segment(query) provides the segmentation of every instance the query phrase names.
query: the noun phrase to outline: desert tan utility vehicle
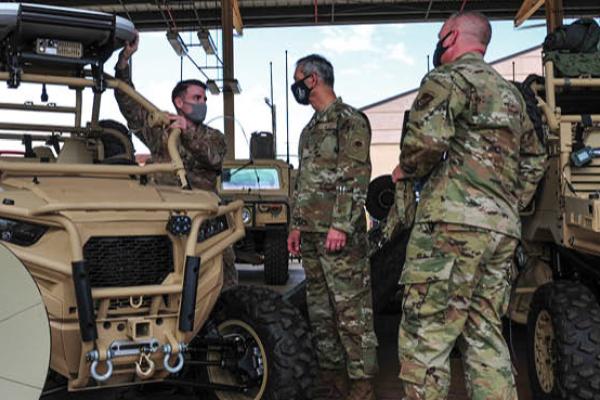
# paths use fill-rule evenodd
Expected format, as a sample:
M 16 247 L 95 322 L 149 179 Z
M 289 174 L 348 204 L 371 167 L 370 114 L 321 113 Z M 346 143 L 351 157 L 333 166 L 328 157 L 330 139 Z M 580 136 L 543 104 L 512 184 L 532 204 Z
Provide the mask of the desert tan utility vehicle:
M 25 151 L 0 151 L 0 342 L 4 345 L 0 365 L 0 391 L 2 399 L 34 399 L 62 390 L 101 389 L 144 384 L 158 381 L 215 390 L 220 399 L 303 399 L 315 369 L 307 326 L 298 311 L 269 290 L 241 286 L 222 293 L 222 251 L 244 236 L 243 203 L 239 200 L 223 205 L 215 194 L 190 188 L 177 146 L 181 131 L 172 128 L 168 135 L 169 163 L 134 164 L 130 140 L 117 129 L 98 121 L 102 96 L 111 90 L 120 90 L 148 111 L 148 125 L 169 127 L 167 116 L 126 84 L 103 73 L 103 64 L 113 52 L 133 37 L 134 27 L 129 21 L 104 13 L 13 3 L 0 4 L 0 79 L 9 85 L 0 91 L 3 100 L 28 84 L 63 86 L 71 90 L 75 105 L 63 106 L 26 103 L 0 103 L 1 115 L 28 114 L 26 122 L 0 120 L 2 147 L 21 142 Z M 69 114 L 74 122 L 68 126 L 43 123 L 43 115 Z M 84 124 L 82 105 L 86 91 L 93 92 L 91 122 Z M 121 142 L 122 154 L 107 153 L 106 136 Z M 160 179 L 178 177 L 179 186 L 160 185 Z
M 291 168 L 289 164 L 281 160 L 269 159 L 254 159 L 250 160 L 241 160 L 225 161 L 220 182 L 220 194 L 223 199 L 230 200 L 243 200 L 242 219 L 246 229 L 246 237 L 235 245 L 236 260 L 256 265 L 264 263 L 264 277 L 265 283 L 273 285 L 283 285 L 288 281 L 289 255 L 287 249 L 287 238 L 290 214 L 290 206 L 289 202 L 291 186 L 290 181 Z
M 520 271 L 509 314 L 513 320 L 527 324 L 529 372 L 532 391 L 535 399 L 588 399 L 600 393 L 600 253 L 600 161 L 597 157 L 600 149 L 600 47 L 595 53 L 562 52 L 546 50 L 544 56 L 544 76 L 527 80 L 542 114 L 541 130 L 546 142 L 549 160 L 548 170 L 538 189 L 533 203 L 522 215 L 522 245 L 517 250 L 516 263 Z

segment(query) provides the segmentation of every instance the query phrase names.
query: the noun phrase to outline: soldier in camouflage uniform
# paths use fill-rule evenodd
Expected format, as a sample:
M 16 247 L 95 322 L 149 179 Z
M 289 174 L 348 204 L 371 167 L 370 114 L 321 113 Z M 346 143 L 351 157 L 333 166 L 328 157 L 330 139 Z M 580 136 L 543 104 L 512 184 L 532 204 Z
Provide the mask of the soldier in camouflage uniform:
M 184 164 L 192 188 L 216 192 L 217 177 L 221 172 L 222 164 L 226 151 L 224 136 L 220 131 L 207 126 L 203 122 L 206 112 L 206 85 L 198 80 L 186 80 L 178 83 L 172 91 L 172 101 L 177 111 L 177 115 L 170 114 L 169 117 L 172 121 L 171 129 L 177 128 L 182 130 L 181 139 L 178 149 Z M 167 133 L 162 127 L 150 128 L 147 124 L 147 112 L 141 106 L 119 91 L 115 89 L 115 97 L 119 107 L 133 133 L 151 150 L 152 162 L 170 162 L 167 146 Z M 127 44 L 121 53 L 115 68 L 115 77 L 133 86 L 130 75 L 129 60 L 137 50 L 140 37 L 136 34 L 134 41 Z M 224 278 L 223 289 L 236 285 L 238 281 L 238 275 L 235 266 L 235 256 L 233 250 L 230 246 L 223 254 L 224 272 Z M 170 185 L 178 185 L 177 178 L 173 175 L 161 174 L 156 177 L 156 183 Z
M 369 123 L 365 115 L 338 99 L 333 90 L 333 68 L 327 60 L 317 55 L 310 55 L 297 61 L 292 92 L 300 104 L 311 104 L 316 111 L 301 134 L 299 148 L 300 163 L 297 177 L 288 247 L 291 254 L 298 254 L 301 246 L 302 260 L 307 282 L 307 298 L 310 320 L 316 340 L 318 360 L 321 368 L 340 392 L 347 391 L 340 377 L 348 375 L 352 383 L 348 399 L 374 400 L 371 379 L 377 370 L 376 352 L 377 340 L 374 334 L 369 262 L 366 255 L 367 249 L 366 222 L 364 207 L 371 169 L 369 150 L 371 133 Z
M 415 223 L 407 249 L 407 258 L 400 280 L 405 287 L 399 337 L 400 378 L 404 386 L 406 399 L 446 399 L 450 383 L 449 355 L 456 341 L 462 354 L 469 397 L 474 400 L 517 399 L 517 394 L 509 352 L 502 334 L 501 317 L 507 312 L 513 276 L 512 256 L 520 236 L 519 209 L 529 203 L 545 170 L 546 152 L 536 135 L 525 111 L 525 102 L 516 88 L 482 60 L 491 36 L 491 27 L 486 17 L 478 13 L 466 12 L 453 15 L 442 27 L 434 59 L 435 69 L 426 76 L 411 109 L 399 163 L 393 173 L 394 180 L 428 177 L 422 188 Z

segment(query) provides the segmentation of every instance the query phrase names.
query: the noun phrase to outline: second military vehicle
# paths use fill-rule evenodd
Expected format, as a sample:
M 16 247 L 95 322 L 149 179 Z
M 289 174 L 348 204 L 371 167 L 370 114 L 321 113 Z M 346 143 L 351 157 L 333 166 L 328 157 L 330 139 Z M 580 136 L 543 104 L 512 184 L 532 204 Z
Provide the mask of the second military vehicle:
M 247 160 L 224 161 L 219 193 L 223 199 L 230 201 L 236 199 L 245 201 L 242 211 L 242 217 L 246 230 L 246 237 L 234 245 L 237 261 L 253 264 L 264 264 L 264 282 L 271 285 L 283 285 L 288 281 L 289 273 L 289 254 L 287 250 L 287 238 L 290 215 L 290 206 L 289 202 L 291 187 L 290 182 L 291 166 L 283 161 L 272 159 L 253 159 Z

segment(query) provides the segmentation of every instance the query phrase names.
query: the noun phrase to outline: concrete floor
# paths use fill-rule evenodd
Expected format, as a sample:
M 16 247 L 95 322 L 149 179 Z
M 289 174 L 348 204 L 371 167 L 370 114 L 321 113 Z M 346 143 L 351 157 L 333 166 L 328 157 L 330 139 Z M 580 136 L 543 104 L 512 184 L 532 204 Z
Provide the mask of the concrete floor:
M 376 379 L 376 391 L 378 400 L 393 400 L 400 399 L 401 393 L 401 386 L 397 378 L 398 372 L 397 349 L 397 334 L 399 319 L 398 315 L 380 315 L 375 318 L 375 327 L 380 345 L 378 350 L 380 367 L 380 372 Z M 50 396 L 44 396 L 45 400 L 71 399 L 76 400 L 120 400 L 137 399 L 151 400 L 168 398 L 170 400 L 184 400 L 199 399 L 212 400 L 217 399 L 210 393 L 193 396 L 180 390 L 162 386 L 154 386 L 148 385 L 142 388 L 136 388 L 126 391 L 104 391 L 75 394 L 60 393 Z M 519 395 L 519 400 L 530 400 L 531 396 L 527 374 L 527 367 L 525 357 L 525 327 L 512 325 L 512 330 L 514 354 L 518 355 L 514 360 L 516 370 Z M 449 400 L 457 400 L 468 399 L 465 389 L 461 362 L 457 356 L 452 358 L 452 382 Z M 240 283 L 263 286 L 263 275 L 261 266 L 239 265 Z M 284 295 L 305 278 L 301 266 L 297 263 L 293 263 L 290 269 L 290 279 L 287 285 L 271 287 Z
M 376 379 L 376 390 L 378 400 L 393 400 L 400 399 L 402 389 L 398 379 L 399 367 L 397 359 L 397 338 L 399 322 L 399 315 L 378 315 L 375 319 L 375 327 L 380 346 L 378 352 L 380 367 L 380 372 Z M 512 344 L 514 356 L 513 362 L 515 367 L 518 390 L 520 400 L 530 400 L 531 396 L 527 371 L 526 348 L 526 330 L 524 326 L 511 324 L 513 340 Z M 462 364 L 458 354 L 454 354 L 452 360 L 452 382 L 448 400 L 457 400 L 468 399 L 464 383 Z M 263 282 L 262 268 L 248 265 L 239 265 L 238 269 L 241 283 L 264 286 Z M 299 263 L 293 263 L 290 267 L 290 278 L 287 285 L 270 287 L 283 294 L 304 280 L 304 273 Z M 508 326 L 506 336 L 509 336 Z

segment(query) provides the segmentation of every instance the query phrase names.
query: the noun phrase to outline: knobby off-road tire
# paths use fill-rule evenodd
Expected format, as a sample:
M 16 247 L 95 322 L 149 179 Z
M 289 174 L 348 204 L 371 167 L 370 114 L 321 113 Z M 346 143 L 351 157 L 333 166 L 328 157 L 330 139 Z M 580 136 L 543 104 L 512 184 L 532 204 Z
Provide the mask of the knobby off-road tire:
M 264 255 L 264 280 L 267 285 L 283 285 L 287 283 L 289 276 L 289 256 L 287 248 L 287 231 L 284 229 L 269 229 L 265 232 Z
M 308 393 L 314 382 L 317 369 L 317 363 L 312 346 L 312 341 L 308 324 L 297 309 L 282 299 L 280 295 L 269 289 L 244 286 L 239 286 L 223 292 L 213 312 L 213 318 L 221 335 L 234 333 L 241 334 L 255 342 L 261 353 L 265 372 L 256 390 L 247 394 L 228 392 L 216 392 L 217 397 L 222 400 L 288 400 L 293 399 L 300 400 L 310 398 Z M 229 371 L 211 366 L 208 371 L 209 380 L 213 383 L 235 383 L 235 376 Z
M 584 400 L 600 399 L 600 307 L 594 294 L 586 287 L 577 282 L 558 281 L 543 285 L 535 292 L 528 317 L 528 348 L 529 376 L 534 399 L 541 400 L 559 399 Z

